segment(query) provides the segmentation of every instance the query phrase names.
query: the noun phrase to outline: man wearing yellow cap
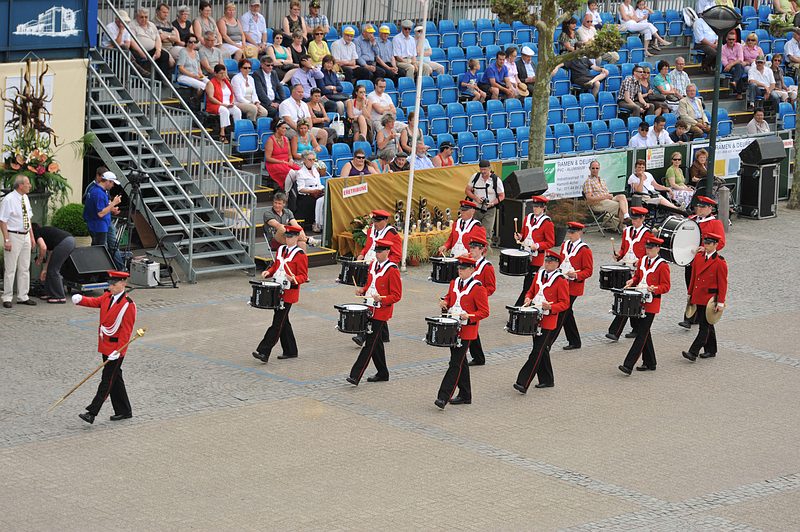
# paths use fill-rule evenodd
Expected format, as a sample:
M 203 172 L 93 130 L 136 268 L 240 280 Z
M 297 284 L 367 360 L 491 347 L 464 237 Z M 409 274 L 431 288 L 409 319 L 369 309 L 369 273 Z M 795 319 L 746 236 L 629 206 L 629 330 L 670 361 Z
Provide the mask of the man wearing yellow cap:
M 352 83 L 354 79 L 355 70 L 358 66 L 357 62 L 358 54 L 354 41 L 355 31 L 350 25 L 344 28 L 342 37 L 334 42 L 331 46 L 331 52 L 336 64 L 341 70 L 345 76 L 345 80 Z
M 398 82 L 399 74 L 399 70 L 397 66 L 393 51 L 393 44 L 389 37 L 391 32 L 390 28 L 386 25 L 381 25 L 378 31 L 379 37 L 375 43 L 376 64 L 385 71 L 385 77 L 391 79 L 396 85 Z
M 375 27 L 371 24 L 366 23 L 362 27 L 362 34 L 354 40 L 358 53 L 357 63 L 358 65 L 355 74 L 356 79 L 365 79 L 372 80 L 378 77 L 385 77 L 385 72 L 383 68 L 378 66 L 376 60 L 375 46 L 376 42 L 375 37 Z

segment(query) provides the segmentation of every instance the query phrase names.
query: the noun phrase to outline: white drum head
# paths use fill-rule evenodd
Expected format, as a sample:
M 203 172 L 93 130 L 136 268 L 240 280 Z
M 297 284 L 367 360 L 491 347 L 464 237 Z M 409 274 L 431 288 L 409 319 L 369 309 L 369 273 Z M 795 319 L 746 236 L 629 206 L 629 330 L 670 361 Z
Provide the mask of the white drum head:
M 458 260 L 457 258 L 453 257 L 446 257 L 441 260 L 443 263 L 446 262 L 450 263 L 451 262 L 457 262 Z
M 530 254 L 526 251 L 515 249 L 503 249 L 500 253 L 506 255 L 511 256 L 523 256 L 528 257 Z
M 614 264 L 610 264 L 612 265 L 604 265 L 601 267 L 601 271 L 604 270 L 629 270 L 631 269 L 624 265 Z
M 434 318 L 434 320 L 439 323 L 444 324 L 457 324 L 460 322 L 456 319 L 455 319 L 447 317 L 438 317 Z
M 672 239 L 672 244 L 671 249 L 674 262 L 680 266 L 685 266 L 691 263 L 695 257 L 697 248 L 700 246 L 701 238 L 701 232 L 699 226 L 694 220 L 686 219 L 677 227 Z
M 262 281 L 261 284 L 261 286 L 268 287 L 280 287 L 281 285 L 282 284 L 272 281 Z
M 624 291 L 623 289 L 623 294 L 632 296 L 634 295 L 641 296 L 642 294 L 640 291 L 631 289 L 625 289 Z
M 363 311 L 368 309 L 369 308 L 365 305 L 361 304 L 346 304 L 341 306 L 343 310 L 352 311 Z

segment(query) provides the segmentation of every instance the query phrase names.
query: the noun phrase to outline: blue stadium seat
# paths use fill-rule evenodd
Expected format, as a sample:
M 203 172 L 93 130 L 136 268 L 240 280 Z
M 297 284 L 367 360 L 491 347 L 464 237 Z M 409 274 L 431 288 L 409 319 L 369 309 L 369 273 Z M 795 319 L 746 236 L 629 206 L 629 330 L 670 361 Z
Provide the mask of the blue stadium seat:
M 446 58 L 445 51 L 441 48 L 432 46 L 430 59 L 434 62 L 441 64 L 444 68 L 445 73 L 449 72 L 449 64 Z
M 674 37 L 682 35 L 683 31 L 683 19 L 682 15 L 679 11 L 672 9 L 668 9 L 665 14 L 665 19 L 667 23 L 667 35 Z
M 621 77 L 624 79 L 632 75 L 633 70 L 636 65 L 630 62 L 626 62 L 621 64 L 620 69 L 621 73 Z
M 364 141 L 354 141 L 352 148 L 354 154 L 357 149 L 362 149 L 367 157 L 371 157 L 372 153 L 372 146 L 370 142 Z
M 403 76 L 398 79 L 398 84 L 397 88 L 399 96 L 400 107 L 409 107 L 415 104 L 416 85 L 414 79 Z
M 499 147 L 499 158 L 505 161 L 515 159 L 518 157 L 518 151 L 517 143 L 514 136 L 514 132 L 508 128 L 502 128 L 497 131 L 497 140 Z
M 772 13 L 771 4 L 763 4 L 759 6 L 758 10 L 759 26 L 769 27 L 769 17 Z
M 470 132 L 460 132 L 457 136 L 457 143 L 459 159 L 459 162 L 463 164 L 469 164 L 478 162 L 479 158 L 479 146 L 474 135 Z
M 343 166 L 352 159 L 353 155 L 350 146 L 345 143 L 334 143 L 332 146 L 331 157 L 336 175 L 341 175 L 341 171 Z
M 342 86 L 342 93 L 351 97 L 354 91 L 354 87 L 352 83 L 347 81 L 343 81 L 341 82 Z
M 435 103 L 438 103 L 439 99 L 439 92 L 436 88 L 436 84 L 432 76 L 422 76 L 422 88 L 421 105 L 426 107 Z
M 553 131 L 556 141 L 558 153 L 570 153 L 575 151 L 575 138 L 572 133 L 568 124 L 561 123 L 563 124 L 554 124 Z
M 756 10 L 753 6 L 749 5 L 744 5 L 742 11 L 742 24 L 745 28 L 750 29 L 757 29 L 759 20 L 758 14 Z
M 550 96 L 549 99 L 548 117 L 547 124 L 549 125 L 553 125 L 557 123 L 562 123 L 564 120 L 564 112 L 560 102 L 556 96 Z
M 497 53 L 504 50 L 502 46 L 492 44 L 485 47 L 485 55 L 487 59 L 487 64 L 490 64 L 495 61 Z
M 469 118 L 469 130 L 473 132 L 488 128 L 488 116 L 481 102 L 473 101 L 468 101 L 466 104 L 466 112 Z
M 796 126 L 796 112 L 791 103 L 785 102 L 780 102 L 778 109 L 778 124 L 782 130 L 794 130 Z
M 546 132 L 545 143 L 545 156 L 554 155 L 556 152 L 556 140 L 552 130 L 551 126 L 547 126 Z
M 439 104 L 434 104 L 429 106 L 427 110 L 428 114 L 429 130 L 430 134 L 438 138 L 438 135 L 449 132 L 449 121 L 447 117 L 446 112 L 443 106 Z
M 459 76 L 467 71 L 467 61 L 463 48 L 456 46 L 446 48 L 446 54 L 449 65 L 449 72 L 455 76 Z
M 441 146 L 445 142 L 450 143 L 455 149 L 456 143 L 452 134 L 448 133 L 443 133 L 436 137 L 437 148 Z
M 385 92 L 392 100 L 396 108 L 399 103 L 399 94 L 394 82 L 389 78 L 385 78 L 386 85 Z
M 514 128 L 526 125 L 526 114 L 523 108 L 522 102 L 516 98 L 510 98 L 505 101 L 505 111 L 507 115 L 508 123 L 508 127 L 513 129 Z
M 644 60 L 645 56 L 645 51 L 640 37 L 638 36 L 628 36 L 624 48 L 628 50 L 628 61 L 632 63 L 638 63 Z
M 647 115 L 644 117 L 644 121 L 652 128 L 656 117 L 654 116 L 656 115 Z
M 661 36 L 665 36 L 667 33 L 667 23 L 664 12 L 658 11 L 653 11 L 648 18 L 649 22 L 655 26 Z
M 486 56 L 483 48 L 479 46 L 467 46 L 466 49 L 466 60 L 474 59 L 478 60 L 480 65 L 479 72 L 485 71 L 486 66 Z
M 489 19 L 483 18 L 479 18 L 475 24 L 475 29 L 478 34 L 478 44 L 481 46 L 487 46 L 495 44 L 497 35 L 493 23 Z
M 521 157 L 526 157 L 528 152 L 529 142 L 529 129 L 526 127 L 518 127 L 515 131 L 515 135 L 518 146 L 518 152 Z M 550 126 L 547 126 L 547 138 L 553 139 L 553 143 L 554 145 L 554 140 Z
M 490 128 L 495 130 L 500 128 L 507 127 L 508 123 L 508 116 L 505 110 L 503 102 L 500 100 L 488 100 L 486 103 L 486 111 L 488 115 Z
M 463 47 L 478 45 L 478 33 L 476 30 L 473 20 L 469 19 L 459 19 L 457 26 L 460 44 Z
M 249 119 L 241 119 L 234 122 L 234 129 L 232 135 L 232 142 L 237 152 L 241 154 L 251 154 L 259 151 L 259 138 L 254 125 Z
M 358 80 L 355 85 L 358 86 L 364 86 L 366 89 L 366 93 L 368 94 L 373 91 L 374 91 L 374 85 L 372 81 L 370 80 Z
M 664 116 L 666 120 L 665 127 L 670 133 L 674 131 L 676 125 L 678 120 L 677 114 L 671 113 L 666 113 L 661 116 Z
M 575 96 L 571 94 L 566 94 L 561 97 L 561 104 L 564 111 L 564 123 L 573 124 L 581 120 L 581 109 Z
M 436 83 L 439 93 L 439 97 L 441 105 L 446 105 L 450 103 L 458 102 L 458 89 L 455 78 L 452 76 L 447 74 L 443 74 L 436 77 Z
M 469 131 L 469 119 L 464 107 L 461 103 L 451 103 L 446 106 L 446 110 L 450 125 L 450 132 L 457 135 L 459 133 Z
M 614 64 L 606 64 L 602 66 L 607 69 L 609 73 L 607 77 L 604 81 L 604 89 L 607 91 L 617 93 L 620 89 L 622 78 L 619 67 Z
M 531 27 L 522 23 L 521 21 L 514 21 L 512 24 L 512 28 L 514 32 L 514 42 L 520 43 L 524 43 L 529 41 L 533 41 L 533 31 Z
M 231 77 L 239 72 L 238 63 L 236 60 L 229 58 L 224 59 L 224 64 L 228 73 L 228 76 Z
M 614 148 L 622 148 L 627 147 L 629 140 L 629 136 L 626 124 L 621 118 L 613 118 L 608 121 L 609 129 L 612 135 L 613 143 Z
M 328 32 L 325 37 L 325 40 L 330 43 L 331 43 L 339 39 L 339 35 L 335 27 L 331 25 Z M 272 43 L 272 40 L 268 41 Z
M 642 120 L 640 117 L 631 116 L 628 118 L 627 125 L 628 131 L 630 136 L 637 134 L 639 125 L 641 124 Z
M 727 109 L 720 107 L 718 110 L 718 135 L 722 137 L 729 136 L 733 133 L 733 123 L 729 116 Z
M 477 140 L 479 147 L 480 155 L 481 159 L 486 159 L 492 161 L 499 159 L 499 145 L 492 130 L 477 131 Z
M 428 156 L 431 157 L 435 156 L 438 153 L 436 141 L 429 135 L 423 135 L 423 141 L 428 148 Z
M 590 123 L 591 134 L 594 138 L 594 149 L 599 150 L 609 149 L 612 144 L 612 136 L 605 121 L 603 120 L 595 120 Z
M 566 69 L 560 68 L 551 79 L 551 95 L 558 96 L 569 94 L 571 84 L 569 73 Z
M 586 122 L 581 121 L 574 124 L 573 129 L 573 134 L 575 138 L 576 146 L 576 150 L 579 152 L 591 151 L 594 146 L 593 138 L 588 125 Z
M 759 40 L 759 46 L 761 46 L 762 50 L 769 50 L 771 46 L 772 40 L 771 36 L 766 29 L 759 28 L 754 31 Z
M 439 21 L 438 28 L 441 39 L 440 45 L 444 48 L 459 46 L 459 35 L 452 20 L 444 19 Z
M 504 46 L 512 45 L 515 41 L 515 32 L 511 25 L 496 19 L 494 23 L 495 30 L 497 35 L 496 40 L 497 44 Z
M 582 120 L 585 122 L 590 122 L 600 118 L 600 109 L 598 103 L 593 94 L 589 93 L 579 93 L 579 102 L 581 109 Z
M 267 140 L 273 133 L 272 128 L 272 118 L 268 117 L 261 117 L 257 119 L 256 128 L 259 139 L 259 145 L 262 150 Z

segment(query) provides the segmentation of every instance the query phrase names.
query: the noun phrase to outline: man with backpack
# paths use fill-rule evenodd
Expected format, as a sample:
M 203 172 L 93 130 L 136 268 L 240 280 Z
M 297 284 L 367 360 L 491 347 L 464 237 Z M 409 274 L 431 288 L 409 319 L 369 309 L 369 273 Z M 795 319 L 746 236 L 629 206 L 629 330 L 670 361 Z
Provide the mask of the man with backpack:
M 502 180 L 492 171 L 490 162 L 484 159 L 479 162 L 479 172 L 472 176 L 465 190 L 467 198 L 475 202 L 478 207 L 475 217 L 485 229 L 487 241 L 491 243 L 493 235 L 497 208 L 499 204 L 505 197 L 504 189 Z

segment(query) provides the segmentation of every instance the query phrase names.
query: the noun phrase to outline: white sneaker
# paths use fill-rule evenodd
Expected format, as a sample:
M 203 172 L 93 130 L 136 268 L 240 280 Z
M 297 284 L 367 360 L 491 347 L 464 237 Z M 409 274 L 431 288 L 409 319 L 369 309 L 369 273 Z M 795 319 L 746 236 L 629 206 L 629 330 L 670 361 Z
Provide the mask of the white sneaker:
M 316 247 L 319 247 L 320 243 L 320 240 L 316 238 L 312 237 L 308 237 L 307 241 L 308 245 Z

